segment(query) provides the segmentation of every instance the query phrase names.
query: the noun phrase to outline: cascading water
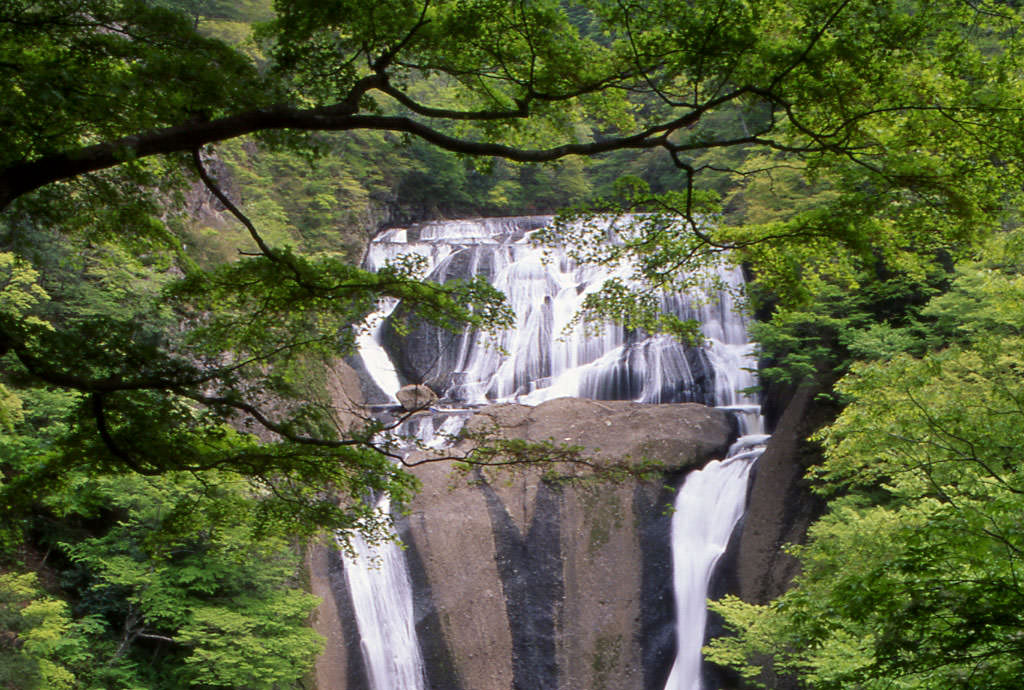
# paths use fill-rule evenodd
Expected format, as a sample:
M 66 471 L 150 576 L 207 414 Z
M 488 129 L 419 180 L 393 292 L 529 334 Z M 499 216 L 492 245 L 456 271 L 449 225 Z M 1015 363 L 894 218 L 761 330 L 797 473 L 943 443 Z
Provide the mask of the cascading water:
M 749 472 L 763 451 L 768 436 L 763 433 L 763 423 L 757 403 L 741 391 L 755 383 L 752 372 L 755 366 L 750 342 L 719 343 L 713 345 L 712 363 L 729 384 L 716 386 L 716 401 L 720 401 L 720 406 L 737 410 L 741 434 L 723 461 L 712 461 L 699 470 L 689 473 L 677 496 L 672 521 L 673 587 L 676 607 L 676 633 L 677 655 L 664 690 L 702 690 L 702 656 L 707 615 L 706 595 L 715 565 L 726 549 L 730 535 L 744 511 Z M 733 332 L 731 337 L 745 339 L 745 329 Z
M 484 275 L 506 295 L 516 315 L 516 327 L 490 338 L 467 332 L 442 341 L 430 334 L 409 348 L 414 332 L 388 344 L 386 319 L 396 305 L 383 304 L 376 329 L 361 339 L 365 369 L 392 401 L 401 377 L 417 382 L 427 382 L 443 392 L 443 400 L 463 406 L 506 401 L 534 404 L 564 396 L 656 403 L 694 401 L 735 410 L 742 435 L 727 457 L 690 474 L 678 493 L 672 529 L 677 619 L 677 656 L 665 690 L 701 690 L 700 667 L 706 615 L 705 597 L 712 570 L 742 512 L 748 473 L 764 444 L 757 401 L 740 392 L 754 384 L 754 362 L 743 319 L 733 306 L 732 293 L 743 286 L 740 270 L 722 266 L 716 280 L 727 289 L 706 294 L 668 295 L 662 299 L 665 311 L 700 322 L 706 343 L 690 348 L 667 336 L 649 336 L 609 325 L 596 335 L 571 321 L 587 295 L 596 291 L 614 274 L 600 267 L 584 267 L 530 244 L 529 233 L 551 221 L 543 217 L 429 223 L 417 228 L 390 230 L 374 239 L 365 264 L 372 270 L 405 253 L 424 257 L 433 281 Z M 403 602 L 387 612 L 357 616 L 374 690 L 417 690 L 423 676 L 418 648 L 403 641 L 412 628 L 412 608 Z M 380 555 L 379 568 L 349 578 L 353 599 L 367 597 L 370 603 L 356 604 L 357 612 L 389 598 L 382 589 L 407 586 L 391 568 L 404 569 L 403 560 Z M 402 653 L 417 659 L 419 671 L 398 670 L 387 657 Z M 379 586 L 358 584 L 362 577 L 379 580 Z M 396 627 L 395 635 L 364 627 Z M 628 278 L 628 269 L 621 269 L 616 277 Z M 429 431 L 422 431 L 421 440 L 430 440 Z M 388 345 L 396 364 L 384 353 Z M 351 562 L 352 571 L 366 566 Z M 418 358 L 406 356 L 410 348 Z
M 489 339 L 468 332 L 452 340 L 450 351 L 438 351 L 427 359 L 429 367 L 399 360 L 398 367 L 410 380 L 435 381 L 447 400 L 464 404 L 510 401 L 533 404 L 564 396 L 598 399 L 627 399 L 650 403 L 692 401 L 714 403 L 714 377 L 719 374 L 708 358 L 729 359 L 731 343 L 742 342 L 742 321 L 732 314 L 732 301 L 726 290 L 712 300 L 703 295 L 665 297 L 665 310 L 703 323 L 711 348 L 688 348 L 668 336 L 647 336 L 609 325 L 594 334 L 573 321 L 587 295 L 596 292 L 612 274 L 604 267 L 580 266 L 564 257 L 551 256 L 545 249 L 531 245 L 528 233 L 550 221 L 548 216 L 426 224 L 415 238 L 406 230 L 387 232 L 375 240 L 367 257 L 367 268 L 375 269 L 404 253 L 426 257 L 431 268 L 428 278 L 439 281 L 484 275 L 506 295 L 516 315 L 516 326 Z M 732 289 L 743 284 L 739 270 L 722 268 L 717 277 Z M 387 369 L 367 365 L 383 390 L 389 390 Z M 628 268 L 621 268 L 614 276 L 628 278 Z M 378 333 L 372 347 L 380 347 L 384 333 Z M 717 385 L 731 386 L 727 378 Z
M 415 627 L 412 587 L 403 550 L 394 534 L 392 540 L 371 544 L 355 533 L 349 536 L 351 553 L 342 550 L 346 578 L 360 635 L 360 648 L 365 664 L 371 690 L 425 690 L 426 674 Z M 463 418 L 452 417 L 435 433 L 433 418 L 420 416 L 409 421 L 402 432 L 428 446 L 437 446 L 452 434 L 457 433 Z M 390 513 L 390 498 L 384 494 L 376 501 L 376 510 L 385 515 Z M 384 381 L 395 373 L 388 366 L 383 374 L 376 372 Z
M 672 523 L 673 581 L 676 609 L 677 655 L 665 688 L 669 690 L 701 690 L 701 649 L 704 643 L 706 619 L 706 592 L 716 563 L 725 550 L 732 531 L 743 512 L 748 476 L 753 463 L 764 450 L 765 435 L 749 435 L 741 438 L 734 444 L 725 460 L 709 462 L 703 469 L 689 473 L 677 497 Z
M 401 547 L 392 540 L 371 546 L 357 534 L 350 538 L 355 557 L 344 556 L 345 572 L 361 637 L 361 649 L 368 673 L 370 685 L 374 690 L 423 690 L 425 686 L 424 666 L 414 626 L 412 589 Z M 390 500 L 385 496 L 379 500 L 376 508 L 386 514 L 390 509 Z

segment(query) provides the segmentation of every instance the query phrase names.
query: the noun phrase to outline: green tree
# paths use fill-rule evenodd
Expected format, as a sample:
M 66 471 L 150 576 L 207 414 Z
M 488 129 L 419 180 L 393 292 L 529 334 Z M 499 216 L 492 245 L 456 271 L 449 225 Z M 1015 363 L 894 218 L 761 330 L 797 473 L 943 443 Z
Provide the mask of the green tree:
M 53 505 L 58 514 L 69 507 L 80 514 L 88 506 L 95 513 L 112 512 L 120 518 L 117 524 L 100 536 L 58 543 L 73 564 L 69 571 L 81 585 L 78 604 L 81 614 L 102 615 L 106 626 L 94 639 L 93 658 L 75 672 L 82 678 L 100 679 L 106 673 L 134 673 L 147 684 L 164 674 L 167 687 L 286 688 L 303 675 L 322 649 L 322 640 L 306 623 L 319 600 L 300 590 L 295 579 L 298 557 L 282 533 L 282 524 L 267 523 L 259 502 L 248 495 L 241 477 L 208 472 L 201 482 L 192 477 L 169 474 L 154 478 L 78 478 L 72 506 Z M 256 535 L 248 525 L 262 523 L 263 527 Z
M 271 194 L 241 208 L 217 184 L 213 144 L 257 133 L 269 144 L 317 154 L 325 132 L 384 132 L 458 155 L 535 163 L 635 149 L 667 155 L 682 181 L 663 193 L 630 183 L 613 208 L 644 212 L 620 248 L 586 257 L 606 262 L 639 255 L 641 278 L 669 285 L 727 251 L 754 266 L 767 288 L 785 302 L 807 300 L 825 280 L 867 274 L 868 265 L 920 274 L 938 251 L 954 251 L 995 227 L 1019 183 L 1019 56 L 1015 8 L 908 0 L 809 0 L 799 3 L 699 0 L 680 11 L 677 1 L 512 3 L 495 0 L 280 1 L 245 51 L 202 33 L 206 5 L 122 0 L 15 0 L 0 7 L 0 247 L 32 265 L 51 300 L 35 307 L 32 322 L 11 313 L 0 318 L 5 383 L 57 386 L 80 393 L 66 444 L 47 460 L 46 472 L 86 465 L 148 474 L 233 467 L 266 488 L 303 520 L 342 528 L 373 523 L 365 489 L 408 492 L 412 482 L 379 452 L 372 423 L 364 432 L 340 434 L 326 409 L 306 399 L 287 370 L 292 362 L 335 357 L 351 350 L 353 331 L 383 295 L 397 297 L 439 324 L 501 325 L 509 320 L 498 296 L 483 283 L 423 284 L 407 264 L 371 276 L 331 251 L 307 254 L 287 239 L 299 214 Z M 197 178 L 246 230 L 237 261 L 198 267 L 181 248 L 180 191 Z M 784 172 L 819 195 L 812 206 L 766 214 L 765 187 Z M 629 311 L 629 287 L 620 282 L 603 304 L 638 325 L 688 330 Z M 263 429 L 271 444 L 226 431 L 226 422 Z M 517 196 L 522 177 L 491 189 L 496 201 Z M 322 498 L 325 484 L 347 497 L 338 507 Z M 430 162 L 460 185 L 460 167 Z M 312 205 L 339 201 L 314 185 Z M 760 222 L 744 223 L 743 208 Z
M 5 686 L 36 690 L 50 689 L 57 690 L 74 688 L 75 677 L 61 662 L 60 655 L 67 655 L 75 645 L 75 639 L 68 634 L 73 625 L 67 604 L 40 591 L 34 574 L 2 573 L 0 577 L 0 680 Z
M 831 496 L 828 514 L 811 528 L 807 545 L 791 548 L 804 567 L 794 589 L 767 606 L 756 606 L 731 598 L 713 605 L 738 636 L 713 640 L 709 657 L 755 676 L 766 658 L 776 671 L 795 674 L 810 688 L 1013 688 L 1024 678 L 1024 609 L 1019 574 L 1024 558 L 1024 534 L 1019 517 L 1024 507 L 1024 478 L 1018 458 L 1024 419 L 1021 351 L 1024 321 L 1018 294 L 1023 268 L 1019 231 L 988 245 L 982 259 L 959 266 L 951 289 L 921 310 L 933 322 L 935 347 L 916 357 L 906 354 L 856 365 L 838 388 L 849 403 L 836 422 L 819 435 L 825 446 L 826 462 L 812 470 L 822 492 Z
M 571 156 L 608 156 L 594 185 L 616 197 L 586 210 L 640 212 L 618 246 L 608 247 L 599 224 L 561 223 L 551 241 L 580 241 L 581 257 L 598 262 L 639 258 L 637 278 L 673 287 L 726 253 L 750 265 L 779 306 L 782 350 L 797 337 L 792 372 L 817 368 L 800 339 L 806 313 L 829 313 L 842 360 L 892 344 L 878 327 L 868 334 L 865 302 L 836 298 L 840 290 L 871 284 L 869 307 L 886 300 L 889 279 L 923 301 L 936 257 L 959 257 L 1019 205 L 1021 142 L 1019 11 L 1010 4 L 897 0 L 692 0 L 507 2 L 503 0 L 278 0 L 274 5 L 175 0 L 9 0 L 0 5 L 0 387 L 0 488 L 6 544 L 105 517 L 113 526 L 50 539 L 83 575 L 74 590 L 94 607 L 77 618 L 90 647 L 112 662 L 105 671 L 142 684 L 138 652 L 162 644 L 181 661 L 174 677 L 209 685 L 255 684 L 294 677 L 316 645 L 295 627 L 308 601 L 252 573 L 258 594 L 244 596 L 221 577 L 251 534 L 225 528 L 219 509 L 279 539 L 284 530 L 306 538 L 319 527 L 380 531 L 367 491 L 389 491 L 399 501 L 416 487 L 376 435 L 381 425 L 339 430 L 311 371 L 352 350 L 354 333 L 382 296 L 396 297 L 440 325 L 500 326 L 510 319 L 499 295 L 481 282 L 424 284 L 409 260 L 372 275 L 353 266 L 351 248 L 322 235 L 371 191 L 425 182 L 457 187 L 447 200 L 457 209 L 479 178 L 456 157 L 505 160 L 482 187 L 490 209 L 523 202 L 530 187 L 588 194 L 575 163 L 533 171 L 512 164 L 552 163 Z M 910 639 L 877 620 L 829 638 L 834 665 L 811 661 L 829 683 L 868 677 L 866 668 L 900 669 L 909 646 L 952 652 L 957 631 L 984 630 L 972 655 L 993 660 L 994 687 L 1016 669 L 999 651 L 1014 644 L 993 621 L 962 622 L 943 591 L 986 596 L 983 557 L 997 547 L 979 536 L 974 554 L 956 553 L 951 536 L 925 565 L 966 574 L 946 587 L 902 599 L 935 615 Z M 917 427 L 894 417 L 905 401 L 886 387 L 886 375 L 920 381 L 926 409 L 951 415 L 956 387 L 985 401 L 993 431 L 1013 416 L 996 377 L 1019 366 L 967 334 L 959 349 L 860 370 L 851 417 L 875 398 L 887 402 L 870 421 L 905 433 Z M 972 508 L 981 488 L 1009 515 L 1016 470 L 984 460 L 934 465 L 967 473 L 944 489 L 966 513 L 935 492 L 911 503 L 912 482 L 870 510 L 898 562 L 911 531 L 891 517 L 913 507 L 908 519 L 983 532 Z M 264 179 L 295 174 L 294 158 L 350 148 L 353 161 L 371 137 L 395 147 L 396 160 L 413 162 L 408 175 L 343 175 L 346 190 L 332 190 L 317 178 L 256 194 Z M 217 239 L 189 225 L 187 193 L 199 185 L 238 224 Z M 622 281 L 593 303 L 636 325 L 687 332 L 686 325 L 652 320 Z M 228 477 L 242 485 L 218 494 L 192 523 L 181 514 L 183 487 L 220 487 Z M 608 171 L 632 149 L 645 153 L 632 180 L 614 187 Z M 876 655 L 860 631 L 885 631 L 890 657 Z M 258 134 L 262 163 L 240 165 L 255 149 L 227 141 Z M 956 319 L 964 304 L 935 302 L 933 319 Z M 1008 548 L 1020 548 L 1010 524 L 990 525 Z M 115 514 L 101 512 L 91 496 L 118 496 Z M 896 315 L 883 326 L 904 336 L 915 324 Z M 987 310 L 977 327 L 1002 323 L 1006 308 Z M 235 173 L 250 196 L 238 195 L 224 169 L 236 162 Z M 911 574 L 892 566 L 889 574 L 913 593 Z M 181 530 L 159 517 L 166 509 L 183 521 Z M 60 611 L 42 629 L 63 629 Z M 198 553 L 211 554 L 210 568 L 194 563 Z M 245 38 L 250 19 L 265 22 Z

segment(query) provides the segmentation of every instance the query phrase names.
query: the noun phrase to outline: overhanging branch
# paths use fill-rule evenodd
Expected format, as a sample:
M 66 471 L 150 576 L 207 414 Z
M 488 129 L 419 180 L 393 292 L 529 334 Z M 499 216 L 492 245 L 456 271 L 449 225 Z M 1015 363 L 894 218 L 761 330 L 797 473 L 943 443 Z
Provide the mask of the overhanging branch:
M 548 162 L 572 155 L 587 156 L 627 148 L 653 148 L 661 145 L 661 138 L 672 131 L 692 125 L 700 118 L 704 110 L 695 110 L 677 118 L 630 135 L 583 143 L 572 143 L 544 149 L 526 149 L 450 136 L 431 126 L 406 116 L 355 115 L 358 98 L 351 95 L 336 105 L 312 109 L 299 109 L 287 106 L 268 107 L 213 120 L 188 123 L 137 134 L 65 153 L 55 154 L 10 166 L 0 172 L 0 210 L 5 209 L 14 199 L 48 184 L 115 167 L 125 162 L 150 156 L 193 151 L 204 145 L 262 131 L 284 130 L 307 131 L 333 131 L 374 130 L 410 134 L 449 151 L 483 157 L 496 157 L 526 163 Z M 384 86 L 376 76 L 361 81 L 356 91 L 364 93 L 372 88 Z M 446 111 L 437 111 L 438 117 L 443 117 Z

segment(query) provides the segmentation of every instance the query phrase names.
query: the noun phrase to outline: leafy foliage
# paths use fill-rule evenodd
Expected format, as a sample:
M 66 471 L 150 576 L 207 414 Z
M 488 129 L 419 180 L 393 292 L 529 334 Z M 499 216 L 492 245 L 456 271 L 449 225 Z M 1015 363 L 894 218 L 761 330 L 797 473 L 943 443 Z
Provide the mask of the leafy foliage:
M 299 627 L 310 601 L 293 592 L 284 534 L 306 538 L 320 528 L 382 530 L 366 494 L 386 490 L 400 503 L 416 483 L 392 463 L 376 422 L 356 430 L 339 424 L 316 369 L 351 351 L 355 333 L 381 297 L 394 297 L 441 326 L 502 327 L 510 318 L 498 295 L 480 282 L 424 283 L 409 262 L 372 275 L 353 266 L 369 225 L 453 213 L 552 210 L 568 200 L 584 205 L 547 239 L 577 244 L 578 259 L 636 266 L 589 303 L 634 327 L 694 336 L 693 324 L 653 317 L 650 287 L 699 285 L 723 254 L 756 274 L 762 291 L 755 306 L 774 317 L 760 333 L 774 376 L 794 381 L 823 370 L 855 371 L 841 392 L 854 401 L 826 439 L 832 453 L 820 476 L 848 492 L 802 554 L 809 567 L 804 582 L 775 614 L 733 605 L 731 616 L 782 649 L 779 661 L 824 687 L 888 679 L 908 686 L 965 687 L 978 678 L 1002 688 L 1016 672 L 1013 610 L 1020 609 L 1009 579 L 1020 544 L 1011 518 L 1019 481 L 1006 449 L 1017 447 L 1014 379 L 1020 320 L 1006 294 L 1019 294 L 1017 259 L 998 266 L 965 265 L 947 286 L 949 263 L 966 258 L 981 239 L 1015 220 L 1021 186 L 1020 11 L 1011 3 L 946 3 L 921 0 L 720 0 L 617 2 L 438 0 L 223 2 L 212 0 L 11 0 L 0 5 L 0 459 L 4 546 L 48 540 L 82 609 L 68 614 L 22 580 L 3 583 L 15 602 L 39 601 L 48 613 L 28 622 L 11 618 L 15 636 L 43 629 L 75 644 L 21 648 L 12 663 L 56 686 L 75 677 L 111 687 L 287 684 L 308 664 L 317 644 Z M 617 244 L 598 225 L 576 224 L 581 211 L 622 214 L 631 221 Z M 242 552 L 259 553 L 271 564 L 264 574 L 241 562 Z M 863 555 L 847 574 L 835 545 Z M 976 615 L 956 604 L 961 595 L 983 602 Z M 85 670 L 81 649 L 110 663 Z M 976 422 L 961 416 L 964 400 L 977 401 Z M 744 639 L 718 653 L 746 658 Z M 899 617 L 924 623 L 897 629 Z
M 932 300 L 922 313 L 949 330 L 939 336 L 959 343 L 913 356 L 905 354 L 855 365 L 838 389 L 850 402 L 834 424 L 821 434 L 827 461 L 812 470 L 822 492 L 833 494 L 828 514 L 812 527 L 807 545 L 793 548 L 804 568 L 795 588 L 768 606 L 754 606 L 729 598 L 714 605 L 739 636 L 715 640 L 710 647 L 711 658 L 755 676 L 761 668 L 750 660 L 757 654 L 771 654 L 775 669 L 799 675 L 811 688 L 937 688 L 1015 688 L 1022 676 L 1022 593 L 1018 578 L 1024 543 L 1019 517 L 1024 504 L 1024 477 L 1016 457 L 1022 440 L 1021 310 L 1012 288 L 1020 279 L 1019 232 L 997 240 L 981 260 L 960 266 L 949 292 Z M 966 317 L 962 325 L 948 318 L 954 313 Z
M 34 573 L 0 573 L 0 648 L 0 681 L 7 687 L 17 687 L 32 690 L 73 688 L 75 678 L 62 663 L 62 657 L 75 652 L 76 643 L 68 633 L 73 626 L 66 604 L 39 591 Z
M 243 478 L 213 474 L 199 482 L 188 477 L 169 475 L 154 479 L 132 477 L 80 482 L 79 494 L 124 516 L 105 535 L 62 545 L 84 585 L 80 607 L 98 607 L 120 641 L 110 663 L 133 667 L 132 651 L 143 655 L 147 644 L 157 644 L 182 686 L 274 688 L 293 681 L 305 673 L 323 644 L 305 622 L 318 600 L 292 587 L 297 557 L 280 533 L 281 526 L 269 527 L 261 520 L 258 503 L 245 495 Z M 259 534 L 252 531 L 253 524 L 265 524 Z

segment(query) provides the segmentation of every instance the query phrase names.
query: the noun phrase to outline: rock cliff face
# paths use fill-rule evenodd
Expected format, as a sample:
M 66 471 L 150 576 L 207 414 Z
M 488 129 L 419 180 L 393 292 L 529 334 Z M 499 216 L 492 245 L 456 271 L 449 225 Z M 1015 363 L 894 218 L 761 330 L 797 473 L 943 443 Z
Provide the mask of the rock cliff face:
M 445 463 L 431 463 L 416 469 L 423 488 L 398 524 L 414 586 L 416 627 L 427 667 L 428 687 L 440 690 L 534 689 L 591 690 L 627 688 L 662 689 L 674 656 L 669 509 L 686 470 L 723 455 L 735 431 L 726 413 L 696 404 L 652 405 L 562 398 L 535 407 L 507 404 L 484 407 L 467 424 L 468 430 L 492 429 L 501 437 L 581 445 L 598 461 L 648 457 L 667 465 L 666 481 L 551 487 L 535 469 L 475 482 L 454 475 Z M 810 386 L 791 392 L 779 407 L 773 435 L 752 476 L 747 511 L 718 566 L 709 597 L 732 592 L 753 603 L 764 603 L 783 592 L 797 571 L 797 563 L 780 550 L 783 543 L 802 542 L 808 525 L 821 513 L 822 505 L 808 490 L 802 474 L 818 457 L 816 448 L 804 439 L 833 413 L 813 400 L 819 388 Z M 328 644 L 316 667 L 319 690 L 369 689 L 349 592 L 339 555 L 330 547 L 314 546 L 308 560 L 312 591 L 324 600 L 314 623 Z M 341 362 L 330 371 L 329 386 L 339 408 L 354 425 L 362 420 L 357 374 Z M 709 687 L 740 688 L 745 686 L 726 675 L 717 675 Z M 775 690 L 790 689 L 789 678 L 763 678 Z M 707 633 L 721 633 L 712 619 Z
M 414 584 L 417 627 L 427 665 L 428 687 L 446 690 L 592 690 L 634 688 L 662 689 L 674 655 L 669 529 L 672 486 L 679 484 L 686 470 L 723 455 L 736 432 L 728 413 L 696 404 L 645 405 L 563 398 L 532 407 L 509 404 L 485 407 L 466 425 L 470 429 L 494 428 L 501 437 L 582 445 L 596 461 L 649 458 L 666 463 L 666 482 L 629 482 L 558 487 L 547 484 L 538 469 L 470 481 L 454 476 L 445 463 L 429 463 L 416 468 L 423 487 L 399 523 Z M 319 665 L 319 688 L 363 689 L 349 627 L 341 621 L 347 595 L 343 582 L 320 574 L 330 556 L 320 555 L 321 564 L 311 563 L 314 581 L 335 580 L 319 621 L 335 652 L 325 654 Z
M 797 561 L 781 549 L 785 544 L 802 542 L 812 521 L 819 517 L 824 507 L 822 500 L 810 492 L 804 476 L 809 467 L 820 460 L 820 450 L 806 439 L 831 416 L 829 408 L 814 404 L 814 398 L 821 389 L 813 384 L 797 389 L 786 406 L 765 452 L 758 461 L 750 485 L 747 511 L 733 538 L 735 552 L 735 593 L 748 602 L 763 604 L 783 593 L 798 572 Z
M 494 428 L 500 437 L 583 446 L 598 462 L 652 457 L 668 467 L 661 482 L 555 485 L 545 481 L 540 469 L 455 476 L 445 464 L 431 461 L 416 468 L 423 489 L 398 520 L 414 590 L 415 623 L 426 664 L 428 687 L 449 690 L 596 690 L 612 688 L 663 690 L 675 653 L 669 511 L 686 472 L 712 458 L 723 457 L 736 431 L 728 413 L 683 400 L 753 408 L 755 400 L 735 395 L 754 381 L 740 374 L 754 365 L 745 355 L 746 331 L 725 297 L 715 304 L 672 303 L 672 312 L 700 318 L 710 338 L 708 347 L 692 348 L 626 331 L 601 344 L 600 358 L 567 370 L 568 355 L 597 345 L 581 341 L 563 352 L 547 341 L 556 330 L 555 303 L 565 308 L 588 289 L 590 278 L 546 268 L 547 264 L 513 241 L 544 219 L 488 219 L 391 230 L 370 248 L 375 261 L 413 247 L 432 258 L 434 280 L 499 275 L 524 324 L 502 347 L 513 355 L 500 367 L 475 340 L 429 326 L 399 306 L 387 319 L 380 335 L 402 382 L 429 387 L 448 403 L 467 404 L 487 398 L 541 400 L 554 394 L 586 396 L 593 399 L 558 398 L 531 408 L 507 403 L 481 408 L 467 426 L 470 431 Z M 794 573 L 794 563 L 778 550 L 783 542 L 800 540 L 816 509 L 800 480 L 813 451 L 800 441 L 816 426 L 813 390 L 770 392 L 765 410 L 777 431 L 751 482 L 749 516 L 736 530 L 712 582 L 711 596 L 734 592 L 759 603 L 783 590 Z M 326 598 L 319 623 L 330 644 L 318 668 L 320 688 L 363 690 L 368 684 L 341 562 L 330 553 L 314 552 L 311 566 L 313 589 Z M 386 404 L 394 399 L 372 386 L 366 370 L 360 372 L 367 401 Z M 728 677 L 706 678 L 705 687 L 730 687 Z M 737 288 L 742 282 L 734 270 L 720 277 Z M 666 405 L 605 401 L 596 398 L 675 403 Z
M 823 500 L 812 492 L 804 477 L 809 467 L 821 461 L 820 449 L 807 438 L 834 417 L 837 411 L 833 405 L 816 402 L 817 394 L 830 386 L 828 380 L 802 386 L 779 395 L 773 434 L 752 472 L 745 515 L 735 530 L 709 589 L 710 599 L 733 593 L 749 603 L 766 604 L 786 591 L 799 571 L 799 562 L 783 550 L 784 545 L 804 543 L 809 527 L 826 509 Z M 767 687 L 773 690 L 797 690 L 800 686 L 793 677 L 775 675 L 769 668 L 759 680 L 761 685 L 753 686 L 726 672 L 721 672 L 716 679 L 722 690 L 752 690 L 756 687 Z M 720 621 L 712 620 L 709 624 L 708 635 L 722 634 Z

